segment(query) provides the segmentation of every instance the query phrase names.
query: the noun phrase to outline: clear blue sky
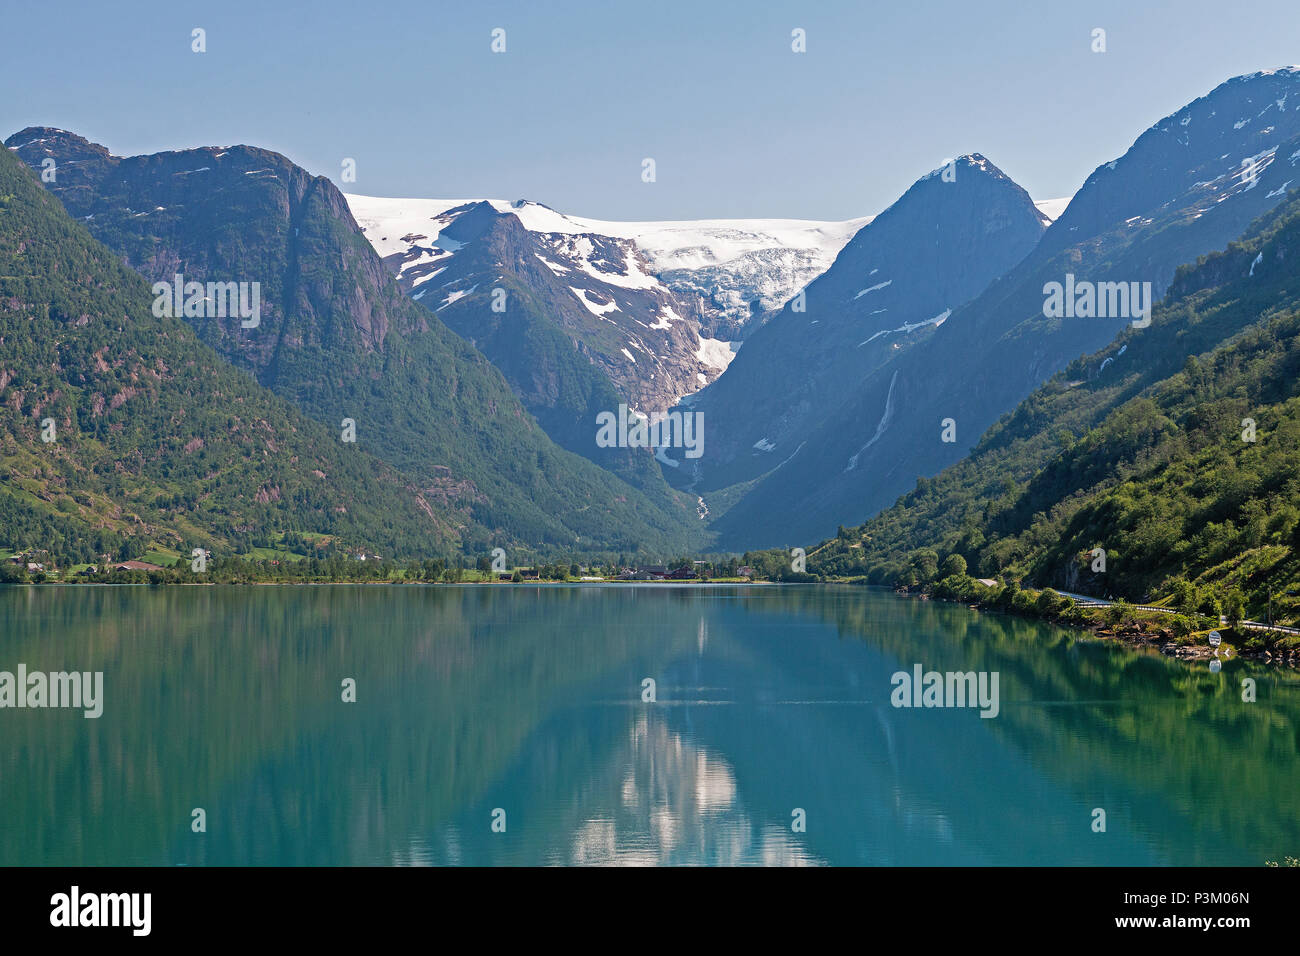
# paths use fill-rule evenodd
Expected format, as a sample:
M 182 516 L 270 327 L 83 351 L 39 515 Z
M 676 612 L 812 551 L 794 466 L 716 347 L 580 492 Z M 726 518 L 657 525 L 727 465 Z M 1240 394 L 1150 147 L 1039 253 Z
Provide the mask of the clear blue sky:
M 1071 195 L 1095 166 L 1120 155 L 1145 128 L 1233 75 L 1300 62 L 1300 5 L 1295 0 L 1067 2 L 914 2 L 623 0 L 481 2 L 140 2 L 7 5 L 0 44 L 0 130 L 5 136 L 29 124 L 72 129 L 122 155 L 205 145 L 254 144 L 278 150 L 308 169 L 339 181 L 342 158 L 357 159 L 358 181 L 346 191 L 393 196 L 528 198 L 577 214 L 615 219 L 770 216 L 838 219 L 878 212 L 946 156 L 981 151 L 1039 199 Z M 206 28 L 208 52 L 191 53 L 190 30 Z M 640 182 L 642 157 L 657 160 L 657 183 Z M 507 53 L 490 52 L 492 28 L 507 30 Z M 790 31 L 807 30 L 807 53 L 790 52 Z M 1092 28 L 1106 28 L 1108 52 L 1092 53 Z

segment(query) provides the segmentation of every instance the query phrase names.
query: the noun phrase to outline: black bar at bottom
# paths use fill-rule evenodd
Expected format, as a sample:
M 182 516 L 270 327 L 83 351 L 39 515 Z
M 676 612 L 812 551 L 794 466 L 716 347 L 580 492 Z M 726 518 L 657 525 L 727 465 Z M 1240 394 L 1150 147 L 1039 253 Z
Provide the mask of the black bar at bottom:
M 910 925 L 928 945 L 942 940 L 1123 938 L 1185 940 L 1196 935 L 1226 945 L 1257 932 L 1279 935 L 1293 927 L 1300 877 L 1298 868 L 1112 869 L 937 869 L 933 868 L 849 869 L 792 872 L 755 869 L 600 870 L 311 868 L 307 869 L 140 868 L 64 869 L 0 869 L 0 931 L 7 943 L 24 938 L 171 942 L 319 941 L 333 945 L 353 939 L 374 943 L 388 933 L 464 928 L 492 941 L 517 934 L 536 942 L 557 931 L 570 939 L 624 928 L 635 939 L 664 941 L 674 925 L 703 926 L 705 934 L 733 939 L 781 927 L 846 928 L 861 937 Z M 117 926 L 71 925 L 117 921 Z

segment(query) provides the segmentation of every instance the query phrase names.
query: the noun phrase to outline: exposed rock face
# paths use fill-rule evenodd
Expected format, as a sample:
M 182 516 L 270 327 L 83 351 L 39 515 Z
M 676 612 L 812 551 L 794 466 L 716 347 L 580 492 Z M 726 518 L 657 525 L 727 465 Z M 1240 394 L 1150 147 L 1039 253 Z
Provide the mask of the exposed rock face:
M 648 270 L 648 263 L 631 240 L 591 234 L 538 233 L 528 230 L 514 214 L 498 211 L 485 201 L 448 209 L 423 233 L 407 233 L 408 248 L 383 260 L 398 276 L 403 287 L 462 336 L 475 343 L 502 369 L 531 368 L 527 379 L 506 372 L 530 406 L 545 406 L 555 395 L 562 368 L 547 365 L 544 356 L 515 356 L 523 341 L 513 333 L 521 321 L 544 321 L 560 331 L 629 404 L 643 411 L 664 410 L 718 372 L 699 360 L 699 316 Z M 495 288 L 506 292 L 495 297 L 499 311 L 493 309 Z M 511 297 L 511 288 L 525 290 Z
M 55 160 L 54 181 L 45 184 L 95 236 L 122 254 L 125 263 L 152 281 L 172 281 L 178 272 L 191 281 L 258 282 L 260 286 L 260 323 L 255 331 L 241 328 L 237 317 L 207 319 L 194 324 L 202 339 L 273 387 L 290 381 L 298 371 L 303 350 L 374 352 L 382 348 L 391 327 L 410 333 L 428 328 L 424 317 L 405 308 L 377 259 L 351 235 L 358 231 L 344 198 L 328 179 L 313 176 L 277 153 L 246 146 L 212 147 L 121 158 L 73 133 L 34 127 L 11 136 L 6 144 L 36 170 L 47 156 Z
M 535 202 L 488 200 L 462 202 L 348 196 L 355 217 L 404 288 L 492 358 L 553 437 L 569 448 L 601 462 L 604 454 L 592 448 L 592 416 L 624 401 L 645 414 L 664 410 L 713 381 L 726 369 L 742 338 L 826 266 L 864 219 L 830 223 L 790 220 L 711 220 L 688 222 L 617 223 L 567 216 Z M 504 312 L 492 311 L 494 289 L 505 289 Z

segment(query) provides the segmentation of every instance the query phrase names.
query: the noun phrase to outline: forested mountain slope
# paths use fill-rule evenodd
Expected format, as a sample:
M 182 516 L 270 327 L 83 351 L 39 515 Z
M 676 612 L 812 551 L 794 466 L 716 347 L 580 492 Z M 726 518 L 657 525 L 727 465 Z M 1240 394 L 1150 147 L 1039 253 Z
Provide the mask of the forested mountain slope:
M 1239 589 L 1252 613 L 1264 614 L 1272 591 L 1275 614 L 1296 601 L 1289 593 L 1300 589 L 1300 228 L 1300 194 L 1293 190 L 1285 204 L 1258 220 L 1239 241 L 1178 271 L 1149 328 L 1126 330 L 1106 348 L 1072 363 L 991 428 L 968 458 L 928 480 L 861 528 L 844 531 L 810 557 L 810 571 L 865 574 L 883 583 L 907 583 L 935 575 L 934 567 L 950 553 L 961 554 L 974 575 L 1009 577 L 1034 584 L 1148 601 L 1197 587 L 1222 595 Z M 1098 547 L 1106 552 L 1105 573 L 1093 572 Z
M 130 538 L 181 549 L 201 545 L 226 555 L 260 536 L 286 530 L 331 535 L 348 543 L 406 552 L 451 550 L 465 517 L 440 505 L 436 510 L 391 467 L 339 439 L 338 431 L 312 421 L 202 344 L 182 320 L 152 315 L 152 295 L 145 281 L 87 233 L 8 150 L 0 150 L 0 545 L 42 548 L 63 561 L 93 561 L 102 552 L 117 556 Z
M 488 359 L 402 292 L 354 221 L 342 194 L 325 178 L 312 176 L 279 154 L 246 146 L 208 148 L 123 158 L 72 133 L 33 127 L 10 137 L 6 144 L 35 171 L 53 159 L 54 177 L 46 186 L 86 228 L 150 281 L 258 282 L 262 315 L 256 327 L 244 327 L 238 317 L 187 317 L 201 339 L 338 435 L 343 418 L 354 420 L 357 444 L 406 474 L 434 513 L 445 512 L 461 549 L 480 554 L 493 547 L 674 550 L 688 547 L 701 534 L 692 499 L 671 491 L 661 479 L 640 490 L 552 443 Z

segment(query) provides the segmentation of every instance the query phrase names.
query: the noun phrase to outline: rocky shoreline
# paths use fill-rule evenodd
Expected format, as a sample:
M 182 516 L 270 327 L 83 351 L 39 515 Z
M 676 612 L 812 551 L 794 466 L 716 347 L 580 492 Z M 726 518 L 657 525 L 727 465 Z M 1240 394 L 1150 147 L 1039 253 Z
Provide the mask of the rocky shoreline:
M 1224 641 L 1217 651 L 1206 643 L 1179 643 L 1170 628 L 1157 626 L 1154 621 L 1144 620 L 1126 626 L 1081 619 L 1076 606 L 1063 614 L 1044 615 L 1027 613 L 990 602 L 956 600 L 898 590 L 898 593 L 927 600 L 941 600 L 947 603 L 964 604 L 974 610 L 1012 614 L 1072 628 L 1085 630 L 1098 637 L 1125 643 L 1131 646 L 1157 650 L 1163 655 L 1186 661 L 1230 661 L 1238 658 L 1275 666 L 1300 668 L 1300 649 L 1284 648 L 1242 649 L 1237 642 L 1237 633 L 1229 627 L 1220 628 Z

